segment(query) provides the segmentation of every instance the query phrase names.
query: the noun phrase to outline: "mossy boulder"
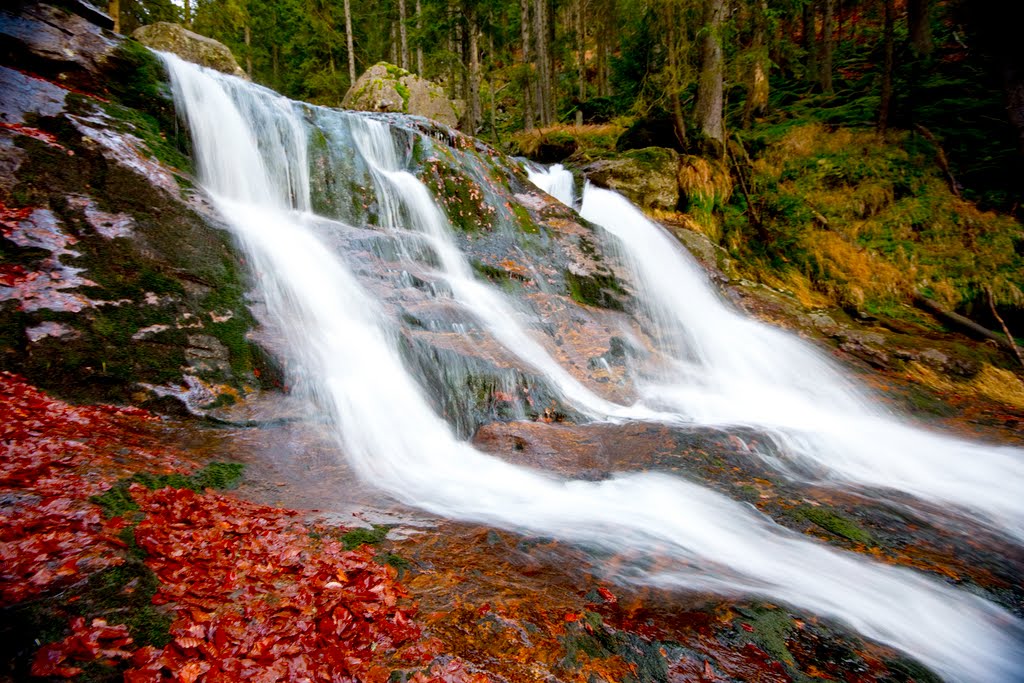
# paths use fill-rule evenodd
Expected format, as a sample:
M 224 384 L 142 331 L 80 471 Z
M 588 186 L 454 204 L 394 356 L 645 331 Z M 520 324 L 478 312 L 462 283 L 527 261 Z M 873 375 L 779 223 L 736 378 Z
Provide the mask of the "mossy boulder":
M 172 53 L 188 61 L 232 75 L 244 78 L 248 78 L 226 45 L 210 38 L 195 33 L 178 24 L 167 22 L 159 22 L 138 28 L 131 36 L 144 45 L 153 49 Z
M 643 149 L 631 150 L 615 158 L 598 160 L 586 166 L 583 171 L 587 178 L 596 185 L 620 192 L 633 202 L 647 209 L 675 210 L 679 202 L 679 189 L 677 177 L 679 165 L 679 154 L 670 148 L 649 147 Z
M 0 21 L 0 32 L 22 72 L 0 65 L 0 118 L 10 125 L 0 132 L 0 369 L 19 373 L 38 386 L 68 399 L 173 406 L 166 397 L 178 398 L 194 409 L 243 396 L 268 376 L 264 357 L 247 337 L 255 322 L 248 308 L 241 260 L 204 196 L 194 186 L 189 136 L 175 116 L 163 67 L 155 55 L 135 41 L 115 37 L 76 15 L 41 5 L 37 11 Z M 46 37 L 45 25 L 74 32 L 77 47 L 61 57 Z M 74 92 L 60 86 L 69 81 L 77 85 Z
M 424 117 L 452 127 L 457 125 L 460 114 L 458 105 L 446 96 L 441 86 L 386 62 L 379 62 L 371 67 L 359 77 L 343 98 L 342 107 L 365 111 L 405 113 Z

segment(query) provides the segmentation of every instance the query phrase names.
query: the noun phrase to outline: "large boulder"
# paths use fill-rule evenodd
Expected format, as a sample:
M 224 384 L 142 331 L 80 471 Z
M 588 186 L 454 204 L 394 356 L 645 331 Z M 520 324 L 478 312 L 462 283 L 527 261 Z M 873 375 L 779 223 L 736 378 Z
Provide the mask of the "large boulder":
M 365 111 L 403 113 L 422 116 L 452 127 L 457 125 L 460 114 L 459 107 L 446 96 L 441 86 L 386 62 L 379 62 L 371 67 L 359 77 L 346 94 L 342 102 L 342 107 Z
M 232 75 L 244 78 L 248 78 L 226 45 L 210 38 L 192 32 L 180 25 L 168 22 L 158 22 L 153 24 L 141 27 L 132 34 L 133 38 L 150 48 L 175 54 L 188 61 Z
M 200 411 L 245 397 L 276 371 L 248 335 L 257 327 L 246 299 L 247 282 L 241 257 L 202 192 L 195 187 L 187 137 L 174 111 L 162 65 L 152 52 L 57 6 L 33 5 L 21 14 L 0 13 L 0 196 L 0 370 L 18 373 L 40 388 L 77 401 L 131 403 L 162 409 L 177 408 L 175 398 Z
M 587 178 L 596 185 L 620 192 L 636 204 L 648 209 L 675 210 L 679 202 L 679 189 L 677 177 L 679 165 L 679 155 L 675 150 L 658 147 L 651 147 L 626 152 L 616 158 L 598 160 L 586 166 L 583 171 Z

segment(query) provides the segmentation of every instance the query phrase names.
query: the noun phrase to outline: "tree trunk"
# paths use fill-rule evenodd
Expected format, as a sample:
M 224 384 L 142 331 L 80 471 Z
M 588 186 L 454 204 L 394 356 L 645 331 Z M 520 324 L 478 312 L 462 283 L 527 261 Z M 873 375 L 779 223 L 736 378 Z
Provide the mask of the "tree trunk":
M 575 5 L 576 44 L 578 75 L 578 101 L 582 104 L 586 99 L 586 33 L 584 17 L 586 0 L 576 0 Z
M 354 84 L 356 80 L 356 72 L 355 57 L 353 45 L 353 39 L 351 15 L 350 4 L 350 0 L 344 0 L 343 8 L 344 12 L 345 28 L 349 70 L 350 86 Z
M 685 148 L 687 132 L 680 97 L 681 84 L 680 80 L 678 31 L 676 11 L 676 0 L 666 0 L 665 7 L 666 34 L 668 45 L 667 53 L 668 59 L 670 93 L 668 93 L 671 103 L 674 133 L 681 148 Z
M 479 33 L 477 12 L 475 6 L 467 9 L 466 16 L 467 20 L 469 63 L 469 91 L 468 114 L 465 129 L 470 135 L 475 135 L 482 119 L 480 95 L 481 72 L 479 54 Z
M 422 13 L 421 0 L 416 0 L 416 19 L 417 41 L 416 52 L 417 68 L 417 72 L 422 78 L 424 75 L 424 54 L 422 46 Z
M 751 4 L 753 29 L 751 48 L 752 57 L 747 81 L 747 95 L 744 107 L 743 118 L 743 127 L 747 129 L 754 117 L 762 115 L 767 108 L 769 92 L 768 71 L 770 61 L 766 44 L 767 18 L 767 0 L 754 0 Z
M 1002 69 L 1003 75 L 1004 87 L 1007 97 L 1007 110 L 1009 119 L 1016 129 L 1018 134 L 1018 142 L 1020 154 L 1024 157 L 1024 59 L 1019 57 L 1015 60 L 1008 58 L 1004 60 L 1004 64 Z
M 884 36 L 883 40 L 884 52 L 883 77 L 881 91 L 878 124 L 878 132 L 884 135 L 888 126 L 891 107 L 894 63 L 894 0 L 883 0 L 884 14 Z
M 819 67 L 820 71 L 820 84 L 823 92 L 829 94 L 833 93 L 832 65 L 835 40 L 835 29 L 834 12 L 836 0 L 824 0 L 824 7 L 820 45 Z
M 816 11 L 816 4 L 814 0 L 810 0 L 803 5 L 802 14 L 802 45 L 805 55 L 805 79 L 809 82 L 816 82 L 818 78 L 817 46 Z
M 120 33 L 120 0 L 109 0 L 107 10 L 114 22 L 113 32 Z
M 534 0 L 534 36 L 536 44 L 537 90 L 536 102 L 540 125 L 545 127 L 551 124 L 550 109 L 550 82 L 548 49 L 547 0 Z
M 183 17 L 184 23 L 186 27 L 191 27 L 192 21 L 191 0 L 184 0 L 183 11 Z
M 914 55 L 919 58 L 929 56 L 933 49 L 933 44 L 930 21 L 931 0 L 907 0 L 907 17 L 909 40 Z
M 404 69 L 409 69 L 410 64 L 408 47 L 406 18 L 406 5 L 405 0 L 398 0 L 399 25 L 400 48 L 399 53 L 400 67 Z
M 247 18 L 244 28 L 244 39 L 246 47 L 246 72 L 251 80 L 253 76 L 252 55 L 251 27 L 248 19 Z
M 725 0 L 705 0 L 705 18 L 704 35 L 701 48 L 701 69 L 699 79 L 695 115 L 702 134 L 710 142 L 714 152 L 720 156 L 724 150 L 723 95 L 724 61 L 720 32 L 725 13 Z
M 388 61 L 390 63 L 399 66 L 400 57 L 399 56 L 398 33 L 397 22 L 393 20 L 390 25 L 390 43 Z
M 524 130 L 528 131 L 534 129 L 535 112 L 533 104 L 533 92 L 531 36 L 531 0 L 520 0 L 523 83 L 523 108 Z

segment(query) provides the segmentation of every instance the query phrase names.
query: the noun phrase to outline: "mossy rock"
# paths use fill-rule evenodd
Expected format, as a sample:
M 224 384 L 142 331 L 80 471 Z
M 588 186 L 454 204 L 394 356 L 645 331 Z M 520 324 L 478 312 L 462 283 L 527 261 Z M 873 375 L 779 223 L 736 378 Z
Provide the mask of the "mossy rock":
M 159 22 L 138 28 L 131 36 L 142 44 L 153 49 L 172 53 L 188 61 L 232 75 L 243 78 L 247 77 L 226 45 L 215 40 L 195 33 L 178 24 L 167 22 Z
M 672 149 L 652 147 L 627 152 L 616 158 L 599 160 L 586 166 L 583 171 L 587 178 L 596 185 L 620 192 L 636 204 L 648 209 L 675 210 L 679 202 L 679 189 L 677 177 L 679 165 L 679 154 Z
M 24 123 L 53 137 L 50 143 L 6 129 L 0 133 L 19 161 L 0 168 L 0 202 L 10 210 L 27 209 L 27 223 L 0 240 L 0 258 L 50 282 L 41 292 L 28 287 L 0 306 L 0 368 L 23 374 L 36 385 L 69 400 L 144 404 L 152 398 L 139 385 L 180 386 L 187 375 L 196 375 L 203 383 L 237 395 L 260 383 L 253 370 L 268 378 L 277 375 L 247 336 L 254 323 L 247 306 L 241 262 L 229 233 L 218 224 L 193 190 L 191 151 L 187 130 L 176 117 L 163 64 L 152 52 L 135 41 L 92 35 L 77 16 L 55 12 L 44 16 L 78 36 L 73 61 L 57 62 L 44 43 L 12 42 L 14 54 L 28 54 L 23 64 L 43 70 L 39 75 L 85 87 L 64 96 L 60 107 L 28 90 L 20 99 L 45 105 L 24 109 Z M 32 77 L 24 82 L 46 95 L 52 85 Z M 22 81 L 0 81 L 0 98 L 11 88 Z M 30 38 L 47 35 L 42 25 Z
M 371 67 L 359 77 L 343 98 L 342 107 L 365 111 L 403 113 L 425 117 L 451 127 L 457 126 L 460 112 L 455 103 L 447 97 L 440 86 L 387 62 L 379 62 Z

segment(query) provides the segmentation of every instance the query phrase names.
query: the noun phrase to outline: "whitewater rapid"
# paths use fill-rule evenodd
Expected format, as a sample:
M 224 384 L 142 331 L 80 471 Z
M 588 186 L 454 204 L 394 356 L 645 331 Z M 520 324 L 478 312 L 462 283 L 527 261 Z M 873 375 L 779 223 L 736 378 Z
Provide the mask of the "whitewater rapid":
M 842 621 L 864 635 L 905 651 L 952 680 L 1009 682 L 1021 674 L 1020 622 L 997 606 L 908 570 L 887 566 L 835 550 L 788 531 L 752 509 L 695 484 L 659 473 L 621 475 L 599 482 L 565 480 L 504 462 L 458 441 L 449 425 L 432 411 L 420 384 L 402 363 L 396 321 L 384 319 L 381 307 L 357 281 L 342 256 L 328 248 L 313 228 L 308 171 L 308 126 L 300 106 L 257 86 L 162 55 L 171 75 L 176 106 L 190 126 L 201 184 L 243 248 L 254 279 L 279 332 L 287 341 L 289 368 L 332 415 L 341 450 L 361 477 L 405 502 L 442 515 L 548 536 L 622 553 L 656 555 L 670 563 L 655 573 L 633 566 L 631 580 L 727 594 L 755 594 Z M 379 193 L 388 182 L 408 200 L 388 220 L 431 236 L 441 262 L 448 245 L 434 229 L 418 180 L 400 170 L 384 149 L 373 150 L 364 136 L 361 150 L 374 173 Z M 333 111 L 358 133 L 369 129 L 358 115 Z M 455 262 L 441 265 L 453 280 L 462 277 Z M 486 329 L 497 337 L 521 334 L 493 329 L 484 317 Z
M 770 464 L 797 480 L 853 485 L 872 490 L 896 490 L 935 503 L 954 504 L 963 515 L 1024 541 L 1024 450 L 978 444 L 912 427 L 885 411 L 813 348 L 792 335 L 745 317 L 726 305 L 708 281 L 702 269 L 679 242 L 618 193 L 585 184 L 579 213 L 608 233 L 606 248 L 619 255 L 640 290 L 635 298 L 643 304 L 655 339 L 676 341 L 661 348 L 674 362 L 660 365 L 660 373 L 637 378 L 643 402 L 652 410 L 677 413 L 705 426 L 750 426 L 773 437 L 776 449 L 754 451 Z M 545 170 L 528 169 L 531 181 L 568 206 L 575 202 L 572 173 L 557 165 Z

